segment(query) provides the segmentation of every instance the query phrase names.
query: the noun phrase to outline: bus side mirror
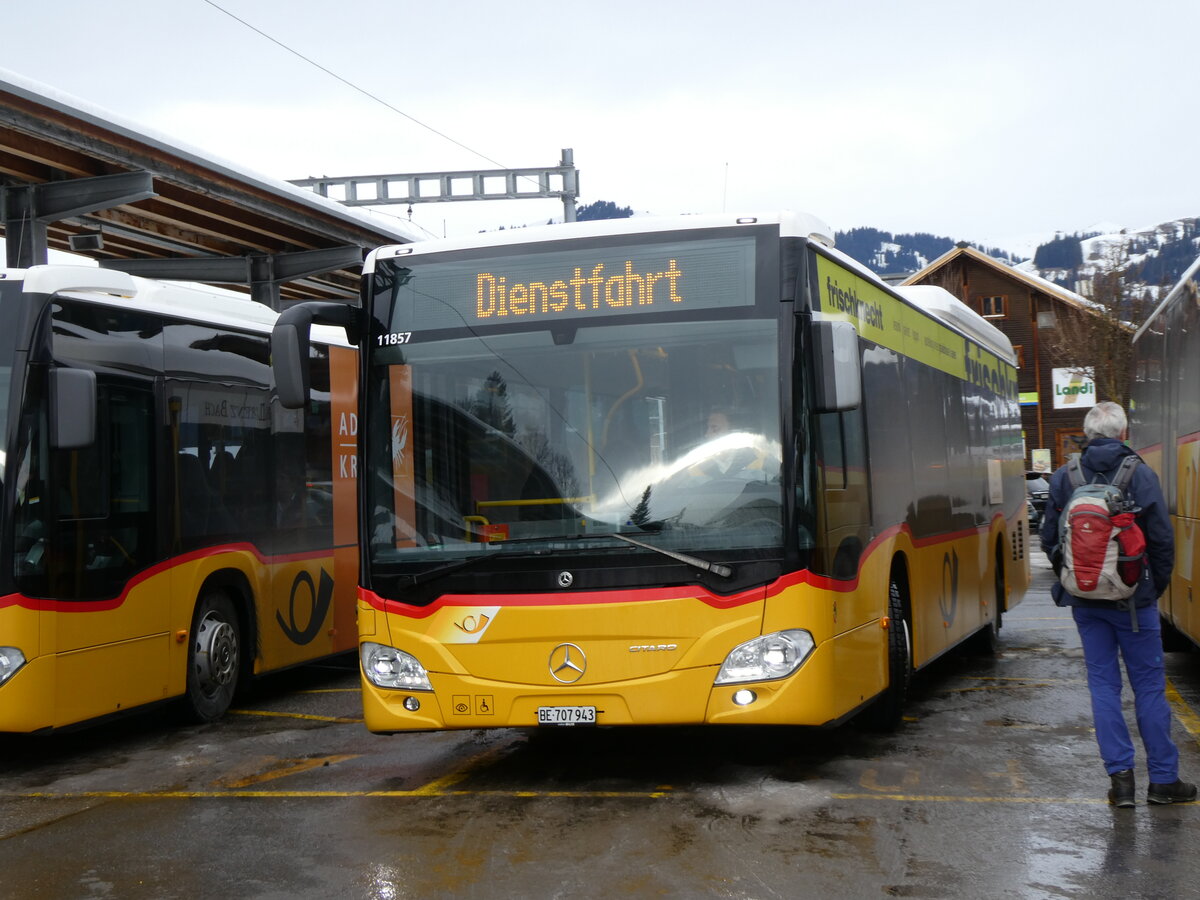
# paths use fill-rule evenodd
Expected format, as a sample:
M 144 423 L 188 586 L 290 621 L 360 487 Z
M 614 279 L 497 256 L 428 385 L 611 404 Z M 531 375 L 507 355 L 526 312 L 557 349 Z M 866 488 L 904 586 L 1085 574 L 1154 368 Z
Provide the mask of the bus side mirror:
M 271 339 L 271 364 L 276 384 L 276 394 L 282 406 L 288 409 L 300 409 L 308 402 L 310 384 L 310 326 L 315 323 L 344 327 L 349 342 L 356 344 L 359 339 L 359 318 L 357 308 L 343 303 L 309 301 L 292 306 L 280 314 L 272 330 Z
M 55 368 L 49 372 L 50 386 L 50 407 L 49 426 L 51 447 L 56 449 L 71 450 L 86 448 L 95 443 L 96 433 L 97 386 L 95 373 L 91 370 Z
M 276 384 L 276 393 L 281 405 L 287 409 L 298 409 L 305 405 L 309 392 L 309 329 L 295 323 L 276 322 L 271 335 L 271 362 Z
M 821 320 L 813 323 L 813 369 L 815 380 L 815 411 L 823 413 L 845 411 L 856 408 L 861 404 L 862 395 L 857 332 L 851 323 L 843 321 Z

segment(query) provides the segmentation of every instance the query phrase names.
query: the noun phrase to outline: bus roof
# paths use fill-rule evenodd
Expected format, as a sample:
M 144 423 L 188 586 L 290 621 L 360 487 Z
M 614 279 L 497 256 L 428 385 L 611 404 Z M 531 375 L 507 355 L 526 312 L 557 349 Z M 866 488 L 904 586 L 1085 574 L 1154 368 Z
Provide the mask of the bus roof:
M 1015 366 L 1016 358 L 1010 339 L 1001 331 L 951 293 L 940 287 L 928 285 L 909 285 L 893 289 L 915 306 L 969 337 Z
M 1178 301 L 1179 297 L 1187 290 L 1190 283 L 1195 290 L 1196 280 L 1200 273 L 1200 257 L 1198 257 L 1182 275 L 1178 281 L 1156 307 L 1134 334 L 1132 339 L 1135 343 L 1160 315 L 1164 314 L 1168 308 Z
M 779 225 L 780 237 L 799 237 L 812 241 L 842 264 L 887 290 L 892 290 L 912 305 L 969 337 L 1014 365 L 1015 355 L 1010 341 L 1002 332 L 944 289 L 928 286 L 895 288 L 887 285 L 865 266 L 835 249 L 833 231 L 823 221 L 809 214 L 789 211 L 778 212 L 754 215 L 715 214 L 671 217 L 632 217 L 550 225 L 483 233 L 465 238 L 441 239 L 378 248 L 369 254 L 363 266 L 363 274 L 372 273 L 377 260 L 462 250 L 623 235 L 648 234 L 755 225 Z
M 378 248 L 369 254 L 363 266 L 363 274 L 373 272 L 376 259 L 387 259 L 402 255 L 418 255 L 468 249 L 479 249 L 545 242 L 612 236 L 770 224 L 778 224 L 781 235 L 806 238 L 827 247 L 834 245 L 833 231 L 820 219 L 805 213 L 782 211 L 756 215 L 711 214 L 668 217 L 634 217 L 566 223 L 482 233 L 468 237 L 441 239 Z
M 21 281 L 26 292 L 64 295 L 83 300 L 114 305 L 127 309 L 153 313 L 191 321 L 264 333 L 268 333 L 278 317 L 277 312 L 239 292 L 188 282 L 162 281 L 133 276 L 123 272 L 91 266 L 46 265 L 20 269 L 0 269 L 0 282 Z M 313 335 L 321 342 L 349 346 L 342 328 L 314 326 Z

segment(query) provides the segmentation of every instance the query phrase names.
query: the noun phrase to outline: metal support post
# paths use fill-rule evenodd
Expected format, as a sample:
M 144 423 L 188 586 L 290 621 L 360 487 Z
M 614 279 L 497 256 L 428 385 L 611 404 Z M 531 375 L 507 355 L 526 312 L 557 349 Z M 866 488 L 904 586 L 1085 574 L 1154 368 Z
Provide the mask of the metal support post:
M 5 228 L 7 266 L 21 268 L 48 263 L 47 235 L 49 223 L 153 197 L 153 177 L 147 172 L 129 173 L 49 183 L 0 188 L 0 202 Z
M 167 280 L 183 280 L 217 284 L 244 284 L 249 286 L 252 298 L 278 311 L 281 305 L 280 286 L 290 281 L 326 272 L 362 265 L 363 249 L 355 244 L 307 251 L 239 257 L 137 259 L 127 260 L 107 259 L 99 261 L 101 266 L 139 276 Z

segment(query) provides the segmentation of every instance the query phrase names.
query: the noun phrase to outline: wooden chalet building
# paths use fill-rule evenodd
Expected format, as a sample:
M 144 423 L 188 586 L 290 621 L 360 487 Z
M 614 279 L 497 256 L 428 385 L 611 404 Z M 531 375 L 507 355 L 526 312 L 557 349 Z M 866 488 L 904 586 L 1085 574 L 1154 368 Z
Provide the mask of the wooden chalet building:
M 945 288 L 1002 331 L 1013 344 L 1019 368 L 1018 381 L 1027 467 L 1034 468 L 1033 451 L 1040 448 L 1050 450 L 1050 470 L 1065 462 L 1067 454 L 1079 451 L 1082 439 L 1082 421 L 1087 409 L 1103 397 L 1096 397 L 1094 385 L 1088 393 L 1076 394 L 1067 381 L 1071 376 L 1051 354 L 1052 337 L 1066 317 L 1097 315 L 1084 297 L 1035 275 L 1014 268 L 962 243 L 902 282 L 906 285 L 933 285 Z M 1089 391 L 1086 385 L 1078 390 Z

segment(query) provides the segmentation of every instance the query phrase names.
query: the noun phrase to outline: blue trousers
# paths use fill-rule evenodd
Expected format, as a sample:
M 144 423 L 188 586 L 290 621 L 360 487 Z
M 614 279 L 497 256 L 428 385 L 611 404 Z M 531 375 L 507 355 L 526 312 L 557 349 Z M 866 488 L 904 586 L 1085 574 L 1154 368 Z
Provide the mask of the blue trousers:
M 1134 767 L 1134 748 L 1122 709 L 1122 683 L 1120 665 L 1122 659 L 1134 695 L 1137 726 L 1146 754 L 1150 781 L 1154 783 L 1172 783 L 1178 779 L 1178 750 L 1170 735 L 1172 716 L 1165 694 L 1165 680 L 1159 614 L 1156 605 L 1137 609 L 1138 632 L 1133 632 L 1129 610 L 1103 609 L 1074 606 L 1072 610 L 1084 651 L 1097 742 L 1107 772 L 1111 774 Z

